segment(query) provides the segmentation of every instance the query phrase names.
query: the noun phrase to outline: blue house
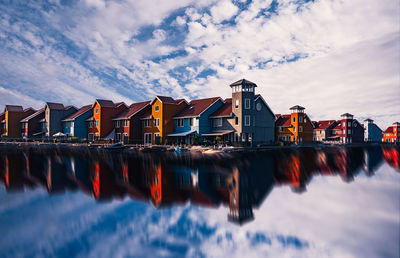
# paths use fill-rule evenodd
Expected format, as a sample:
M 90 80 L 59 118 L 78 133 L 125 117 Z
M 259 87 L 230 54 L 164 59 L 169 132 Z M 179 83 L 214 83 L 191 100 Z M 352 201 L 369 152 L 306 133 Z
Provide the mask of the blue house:
M 81 139 L 82 139 L 86 138 L 87 134 L 87 124 L 86 120 L 92 116 L 93 116 L 93 112 L 92 105 L 87 105 L 82 107 L 76 112 L 66 118 L 62 120 L 63 124 L 63 133 L 69 136 L 73 137 L 77 137 Z
M 188 106 L 174 116 L 173 118 L 175 122 L 175 129 L 174 133 L 168 135 L 172 142 L 179 143 L 192 144 L 194 141 L 194 135 L 201 137 L 202 134 L 211 132 L 211 123 L 209 119 L 210 114 L 211 114 L 223 105 L 223 100 L 219 97 L 212 97 L 214 98 L 199 99 L 191 101 Z
M 375 124 L 373 120 L 369 119 L 365 119 L 364 122 L 363 127 L 364 125 L 364 142 L 382 142 L 382 130 Z

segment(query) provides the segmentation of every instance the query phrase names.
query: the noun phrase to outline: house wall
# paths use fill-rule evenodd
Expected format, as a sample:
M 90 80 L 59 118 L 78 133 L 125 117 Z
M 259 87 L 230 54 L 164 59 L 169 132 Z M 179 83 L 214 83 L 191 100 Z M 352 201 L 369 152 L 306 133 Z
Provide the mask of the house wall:
M 21 120 L 26 117 L 33 114 L 35 111 L 31 109 L 24 112 L 11 112 L 7 110 L 6 111 L 5 115 L 6 123 L 6 127 L 5 134 L 6 132 L 8 138 L 21 138 L 21 125 L 20 120 Z
M 43 112 L 32 118 L 28 121 L 28 125 L 26 131 L 26 133 L 28 137 L 32 137 L 33 135 L 33 134 L 41 132 L 42 129 L 41 126 L 40 120 L 44 118 L 44 112 Z
M 275 136 L 275 141 L 281 141 L 282 137 L 286 137 L 286 141 L 289 142 L 293 142 L 294 140 L 294 136 L 291 130 L 290 131 L 288 127 L 280 127 L 282 128 L 282 132 L 279 131 L 279 126 L 276 126 L 275 128 L 275 132 L 276 138 Z
M 78 138 L 83 139 L 87 137 L 88 129 L 88 125 L 86 121 L 89 118 L 93 115 L 93 111 L 91 108 L 90 110 L 79 116 L 74 119 L 74 129 L 73 127 L 74 132 L 73 136 Z
M 206 133 L 208 133 L 212 131 L 212 127 L 211 120 L 209 117 L 210 115 L 218 109 L 224 104 L 222 100 L 220 99 L 214 103 L 206 110 L 200 115 L 198 122 L 199 128 L 198 127 L 198 132 L 200 135 Z
M 274 142 L 275 134 L 275 115 L 270 111 L 262 100 L 263 99 L 259 98 L 254 102 L 256 106 L 259 102 L 262 106 L 261 110 L 259 111 L 255 109 L 255 124 L 252 125 L 256 128 L 254 128 L 254 132 L 253 141 L 255 143 L 270 143 Z
M 5 112 L 1 113 L 3 114 L 0 114 L 0 138 L 1 136 L 4 132 L 4 128 L 2 123 L 1 122 L 1 121 L 5 119 Z
M 135 115 L 131 117 L 129 124 L 129 141 L 136 144 L 143 143 L 143 139 L 142 122 L 143 121 L 139 119 L 144 116 L 142 115 L 144 114 L 150 110 L 151 110 L 151 106 L 149 105 L 148 105 L 136 114 Z
M 365 123 L 364 126 L 364 131 L 365 129 L 364 136 L 364 141 L 367 142 L 381 142 L 382 140 L 382 131 L 376 124 L 372 123 Z
M 46 135 L 50 137 L 59 132 L 63 132 L 64 130 L 62 120 L 73 113 L 77 111 L 75 108 L 71 108 L 67 110 L 63 110 L 49 109 L 47 105 L 45 109 L 46 114 L 45 114 L 47 125 L 47 131 Z

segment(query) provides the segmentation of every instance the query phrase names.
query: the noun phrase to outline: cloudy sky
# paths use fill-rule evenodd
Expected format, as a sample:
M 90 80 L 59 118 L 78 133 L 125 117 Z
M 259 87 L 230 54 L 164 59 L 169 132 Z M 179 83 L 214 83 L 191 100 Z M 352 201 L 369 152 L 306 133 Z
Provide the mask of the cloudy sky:
M 40 108 L 46 100 L 79 106 L 93 102 L 97 97 L 130 103 L 150 99 L 156 94 L 189 99 L 215 96 L 228 97 L 231 93 L 228 84 L 244 77 L 258 84 L 257 92 L 262 94 L 275 113 L 288 113 L 288 108 L 296 104 L 304 106 L 312 119 L 339 119 L 340 114 L 347 112 L 352 113 L 360 120 L 369 117 L 375 120 L 382 129 L 400 119 L 400 33 L 399 2 L 395 0 L 264 0 L 173 0 L 131 0 L 109 1 L 97 0 L 75 1 L 50 0 L 46 1 L 5 1 L 0 2 L 0 110 L 7 104 L 19 104 Z

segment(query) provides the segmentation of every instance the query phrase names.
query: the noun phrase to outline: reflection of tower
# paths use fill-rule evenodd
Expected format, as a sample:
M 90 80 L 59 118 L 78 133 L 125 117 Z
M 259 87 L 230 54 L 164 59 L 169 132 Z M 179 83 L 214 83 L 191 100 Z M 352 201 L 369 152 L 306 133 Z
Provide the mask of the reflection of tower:
M 248 193 L 248 186 L 247 173 L 239 173 L 238 168 L 235 168 L 231 177 L 228 178 L 229 197 L 230 201 L 229 204 L 230 210 L 228 216 L 228 220 L 235 223 L 241 224 L 254 219 L 252 208 L 249 198 Z

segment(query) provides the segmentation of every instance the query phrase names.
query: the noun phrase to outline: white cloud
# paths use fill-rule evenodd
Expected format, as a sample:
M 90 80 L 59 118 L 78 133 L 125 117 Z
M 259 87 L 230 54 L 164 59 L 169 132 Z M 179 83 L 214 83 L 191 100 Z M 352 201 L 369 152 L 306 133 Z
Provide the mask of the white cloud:
M 225 20 L 228 20 L 235 15 L 238 11 L 238 7 L 233 4 L 230 0 L 222 0 L 224 1 L 220 1 L 214 6 L 210 9 L 211 15 L 213 18 L 214 22 L 219 23 Z

